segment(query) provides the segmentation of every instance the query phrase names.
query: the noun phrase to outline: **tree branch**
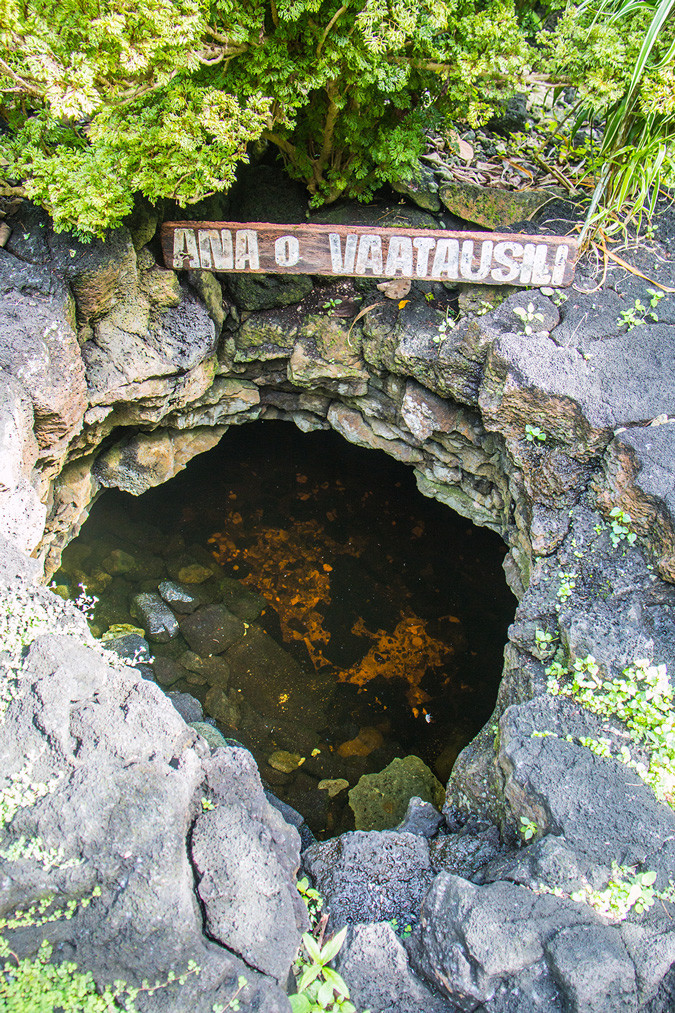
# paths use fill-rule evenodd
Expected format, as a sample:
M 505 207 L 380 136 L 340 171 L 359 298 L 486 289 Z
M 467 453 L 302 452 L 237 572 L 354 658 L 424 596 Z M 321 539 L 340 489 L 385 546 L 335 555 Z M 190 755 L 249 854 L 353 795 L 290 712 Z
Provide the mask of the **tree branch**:
M 4 60 L 0 59 L 0 70 L 17 83 L 21 88 L 25 92 L 36 95 L 43 95 L 44 91 L 40 90 L 35 84 L 31 84 L 23 79 L 16 73 L 12 69 Z
M 342 5 L 328 23 L 322 34 L 321 38 L 317 46 L 316 53 L 316 57 L 319 57 L 325 41 L 328 34 L 340 16 L 348 9 L 347 5 Z

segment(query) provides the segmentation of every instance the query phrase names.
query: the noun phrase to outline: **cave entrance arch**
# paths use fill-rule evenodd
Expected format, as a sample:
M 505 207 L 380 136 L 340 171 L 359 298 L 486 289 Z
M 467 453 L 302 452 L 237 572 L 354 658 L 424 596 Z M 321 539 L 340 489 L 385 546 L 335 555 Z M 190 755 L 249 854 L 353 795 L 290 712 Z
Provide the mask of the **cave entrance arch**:
M 503 647 L 516 604 L 501 570 L 506 548 L 499 536 L 418 493 L 412 469 L 380 453 L 354 446 L 333 430 L 303 433 L 286 421 L 230 428 L 214 449 L 196 457 L 170 481 L 137 497 L 113 489 L 98 499 L 79 538 L 65 550 L 57 582 L 72 592 L 82 582 L 99 598 L 94 617 L 95 633 L 107 636 L 130 624 L 146 631 L 153 652 L 152 675 L 167 692 L 190 693 L 226 737 L 235 739 L 251 750 L 271 791 L 303 813 L 316 835 L 330 835 L 354 826 L 347 793 L 363 775 L 381 770 L 397 757 L 418 756 L 444 785 L 458 751 L 472 739 L 493 711 L 501 674 Z M 150 603 L 158 595 L 173 614 L 173 630 L 165 632 Z M 182 586 L 187 601 L 171 600 L 170 584 Z

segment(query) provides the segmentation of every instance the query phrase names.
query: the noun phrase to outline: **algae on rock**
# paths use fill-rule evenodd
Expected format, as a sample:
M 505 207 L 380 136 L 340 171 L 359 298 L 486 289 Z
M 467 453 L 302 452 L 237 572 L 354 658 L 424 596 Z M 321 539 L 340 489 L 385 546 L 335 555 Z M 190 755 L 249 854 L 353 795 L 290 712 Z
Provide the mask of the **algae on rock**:
M 403 758 L 396 758 L 381 772 L 362 776 L 355 787 L 349 791 L 349 803 L 355 815 L 356 830 L 383 830 L 395 828 L 405 817 L 410 799 L 416 796 L 440 808 L 445 800 L 445 790 L 429 768 L 418 756 L 410 755 Z

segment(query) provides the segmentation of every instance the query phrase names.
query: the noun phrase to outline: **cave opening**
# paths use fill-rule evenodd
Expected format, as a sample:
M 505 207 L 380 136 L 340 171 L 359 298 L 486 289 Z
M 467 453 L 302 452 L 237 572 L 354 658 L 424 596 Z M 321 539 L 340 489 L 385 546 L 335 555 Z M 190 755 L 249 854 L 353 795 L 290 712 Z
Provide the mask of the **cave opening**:
M 80 583 L 97 598 L 91 619 L 93 632 L 122 653 L 131 654 L 168 693 L 188 693 L 202 704 L 205 720 L 252 752 L 268 789 L 299 812 L 319 839 L 355 828 L 349 793 L 363 775 L 383 771 L 395 758 L 417 756 L 444 785 L 458 751 L 469 742 L 492 713 L 499 685 L 506 632 L 516 606 L 501 568 L 506 548 L 500 538 L 418 492 L 412 469 L 383 455 L 353 445 L 331 430 L 302 433 L 286 421 L 232 427 L 215 448 L 199 456 L 169 482 L 137 497 L 115 490 L 107 491 L 94 505 L 80 534 L 65 550 L 53 584 L 63 596 L 77 597 Z M 381 812 L 355 818 L 357 829 L 380 829 L 398 823 L 398 801 L 382 797 Z M 153 661 L 143 657 L 141 634 L 149 640 Z

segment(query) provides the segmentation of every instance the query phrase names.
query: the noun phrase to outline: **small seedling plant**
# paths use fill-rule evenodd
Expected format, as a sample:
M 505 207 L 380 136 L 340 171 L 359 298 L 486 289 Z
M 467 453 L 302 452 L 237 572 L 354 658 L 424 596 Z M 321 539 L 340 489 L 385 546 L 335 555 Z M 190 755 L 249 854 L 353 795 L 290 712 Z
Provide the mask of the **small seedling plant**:
M 646 325 L 649 321 L 658 322 L 658 316 L 656 309 L 660 301 L 666 294 L 649 287 L 647 290 L 650 295 L 649 307 L 645 306 L 639 297 L 635 299 L 633 306 L 621 311 L 616 323 L 619 325 L 626 325 L 629 332 L 635 327 Z
M 432 337 L 432 342 L 437 345 L 440 345 L 447 335 L 449 331 L 452 331 L 456 325 L 456 321 L 451 317 L 449 309 L 446 311 L 444 319 L 439 323 L 436 335 Z
M 388 921 L 390 925 L 396 934 L 405 939 L 411 935 L 413 930 L 412 924 L 408 923 L 401 928 L 399 924 L 398 919 L 394 917 Z
M 534 321 L 543 322 L 544 318 L 543 314 L 536 312 L 534 303 L 530 302 L 527 307 L 514 307 L 513 312 L 519 318 L 523 324 L 524 333 L 529 336 L 535 333 L 533 325 Z
M 539 629 L 535 629 L 535 636 L 536 653 L 540 660 L 544 661 L 552 657 L 555 652 L 555 643 L 556 639 L 552 633 Z
M 540 428 L 526 423 L 525 430 L 525 439 L 529 442 L 534 444 L 537 443 L 544 443 L 546 440 L 546 433 Z
M 519 830 L 524 842 L 530 842 L 538 832 L 539 828 L 537 823 L 524 816 L 521 816 Z
M 294 968 L 297 984 L 297 994 L 288 996 L 294 1013 L 357 1013 L 356 1008 L 350 1000 L 348 987 L 340 975 L 328 965 L 339 953 L 347 932 L 346 927 L 326 941 L 324 938 L 328 917 L 322 913 L 323 899 L 318 891 L 309 886 L 309 880 L 305 877 L 298 881 L 297 887 L 306 904 L 313 931 L 303 934 L 302 947 L 295 961 Z
M 629 513 L 622 510 L 618 507 L 614 507 L 610 512 L 610 539 L 615 549 L 624 540 L 630 545 L 634 544 L 636 537 L 636 533 L 631 530 L 632 519 Z
M 576 586 L 576 582 L 574 574 L 570 572 L 559 571 L 560 582 L 555 596 L 562 602 L 566 602 L 569 597 L 570 598 L 574 591 Z

